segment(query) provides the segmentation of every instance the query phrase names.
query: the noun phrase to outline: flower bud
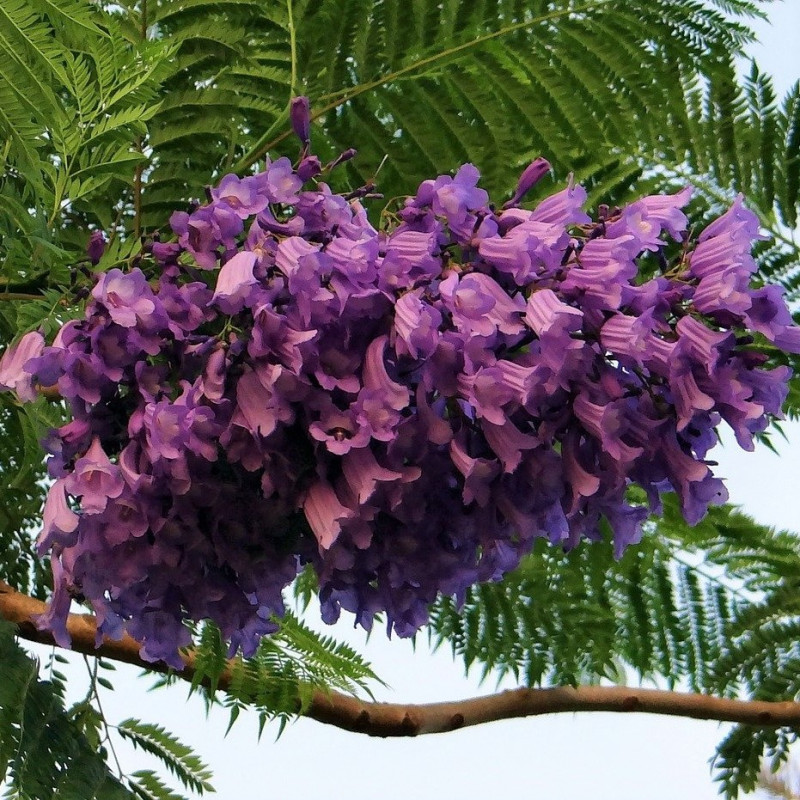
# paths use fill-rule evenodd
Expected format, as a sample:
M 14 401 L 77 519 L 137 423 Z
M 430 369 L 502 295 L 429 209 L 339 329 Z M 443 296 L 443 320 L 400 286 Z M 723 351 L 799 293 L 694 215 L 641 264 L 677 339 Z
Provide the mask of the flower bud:
M 523 197 L 545 174 L 551 170 L 551 165 L 545 158 L 539 157 L 530 164 L 523 172 L 519 180 L 513 197 L 503 205 L 503 210 L 517 205 Z
M 304 96 L 300 96 L 292 99 L 290 109 L 290 122 L 293 130 L 304 145 L 308 145 L 310 138 L 310 106 L 308 97 Z
M 96 230 L 91 235 L 86 250 L 86 252 L 93 266 L 98 264 L 105 251 L 106 243 L 104 234 L 101 230 Z

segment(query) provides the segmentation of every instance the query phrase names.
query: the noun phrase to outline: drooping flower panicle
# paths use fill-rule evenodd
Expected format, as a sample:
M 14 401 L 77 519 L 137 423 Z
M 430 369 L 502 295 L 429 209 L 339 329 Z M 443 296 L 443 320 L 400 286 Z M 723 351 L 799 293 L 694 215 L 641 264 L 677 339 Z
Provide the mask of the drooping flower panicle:
M 295 103 L 291 121 L 305 148 L 296 168 L 281 158 L 256 176 L 224 176 L 207 205 L 171 216 L 176 243 L 153 243 L 141 269 L 100 273 L 82 321 L 68 323 L 49 348 L 38 333 L 27 335 L 0 360 L 0 386 L 32 400 L 35 385 L 57 385 L 74 418 L 47 438 L 52 486 L 39 545 L 54 561 L 55 597 L 46 621 L 63 638 L 70 595 L 85 597 L 99 617 L 99 635 L 120 636 L 124 629 L 143 643 L 143 656 L 180 666 L 177 649 L 190 641 L 183 622 L 212 618 L 234 649 L 250 654 L 283 611 L 282 591 L 306 563 L 318 575 L 323 618 L 330 623 L 346 608 L 367 628 L 379 612 L 401 637 L 418 631 L 439 591 L 459 597 L 476 581 L 502 579 L 541 536 L 565 548 L 599 537 L 607 520 L 618 554 L 640 538 L 644 520 L 667 490 L 676 492 L 690 524 L 728 495 L 706 458 L 723 419 L 745 449 L 781 410 L 790 370 L 772 365 L 755 338 L 800 353 L 800 338 L 777 287 L 753 288 L 751 244 L 759 224 L 739 199 L 693 241 L 683 241 L 690 190 L 646 198 L 592 221 L 583 208 L 586 192 L 572 184 L 527 211 L 517 201 L 550 167 L 542 158 L 531 164 L 504 210 L 493 211 L 474 165 L 423 183 L 383 230 L 374 228 L 360 202 L 336 194 L 319 179 L 321 162 L 308 154 L 308 106 Z M 631 501 L 632 486 L 643 488 L 647 507 Z

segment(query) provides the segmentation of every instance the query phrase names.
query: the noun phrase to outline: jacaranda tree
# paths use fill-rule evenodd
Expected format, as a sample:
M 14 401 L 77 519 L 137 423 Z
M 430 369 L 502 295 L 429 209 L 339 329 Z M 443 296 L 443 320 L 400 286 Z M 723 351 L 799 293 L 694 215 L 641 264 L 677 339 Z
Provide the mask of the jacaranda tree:
M 720 746 L 715 764 L 726 795 L 753 787 L 764 753 L 779 764 L 799 729 L 800 546 L 795 534 L 771 530 L 732 508 L 710 455 L 723 425 L 749 450 L 800 408 L 800 331 L 789 311 L 800 290 L 799 254 L 790 234 L 800 208 L 800 86 L 780 102 L 755 63 L 744 80 L 734 69 L 767 2 L 699 0 L 415 2 L 202 0 L 1 0 L 0 174 L 0 427 L 0 618 L 0 772 L 14 797 L 175 797 L 155 771 L 123 776 L 105 759 L 108 736 L 122 736 L 161 760 L 189 792 L 208 790 L 208 770 L 155 720 L 109 726 L 93 696 L 67 709 L 58 670 L 41 674 L 19 639 L 51 643 L 188 681 L 209 698 L 283 722 L 298 714 L 371 735 L 417 735 L 514 716 L 569 710 L 642 710 L 739 722 Z M 413 709 L 361 700 L 376 676 L 356 651 L 312 632 L 295 613 L 316 594 L 326 623 L 348 613 L 367 629 L 377 620 L 401 637 L 423 630 L 465 662 L 521 683 L 513 694 Z M 661 680 L 680 692 L 601 686 L 601 679 L 622 673 Z

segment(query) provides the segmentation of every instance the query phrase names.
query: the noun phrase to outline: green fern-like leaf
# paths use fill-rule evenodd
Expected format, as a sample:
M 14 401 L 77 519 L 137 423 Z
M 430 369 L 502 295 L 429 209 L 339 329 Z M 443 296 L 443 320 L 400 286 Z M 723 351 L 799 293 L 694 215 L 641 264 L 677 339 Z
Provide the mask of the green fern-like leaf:
M 14 640 L 14 625 L 0 622 L 0 660 L 3 666 L 3 679 L 0 683 L 0 781 L 5 781 L 8 796 L 28 800 L 86 800 L 92 798 L 115 800 L 131 800 L 135 796 L 109 772 L 102 749 L 98 751 L 87 739 L 80 727 L 64 709 L 62 697 L 63 686 L 39 679 L 38 664 L 23 651 Z
M 136 797 L 142 800 L 187 800 L 186 797 L 173 791 L 164 782 L 156 773 L 150 770 L 140 770 L 132 774 L 133 779 L 130 783 L 130 787 Z
M 483 673 L 520 675 L 532 684 L 558 684 L 595 681 L 613 676 L 618 664 L 644 678 L 665 680 L 669 685 L 688 684 L 692 689 L 720 696 L 746 696 L 767 700 L 794 700 L 800 696 L 800 654 L 795 643 L 800 639 L 800 542 L 795 534 L 765 528 L 732 507 L 715 508 L 693 529 L 683 521 L 675 498 L 667 497 L 662 515 L 652 520 L 645 539 L 616 562 L 609 545 L 593 543 L 562 554 L 543 543 L 501 584 L 488 584 L 471 590 L 459 610 L 448 597 L 440 600 L 432 610 L 430 628 L 434 646 L 447 642 L 468 668 L 479 665 Z M 789 730 L 760 732 L 755 728 L 743 728 L 722 744 L 716 761 L 718 778 L 729 796 L 747 788 L 755 778 L 761 756 L 779 754 L 794 734 Z M 513 600 L 513 613 L 503 612 L 504 597 Z
M 120 723 L 115 727 L 121 737 L 129 741 L 136 747 L 158 758 L 167 769 L 187 788 L 201 794 L 214 791 L 210 783 L 211 773 L 199 757 L 187 746 L 183 744 L 161 726 L 144 722 L 131 718 Z M 138 772 L 133 775 L 138 778 L 140 783 L 152 792 L 157 783 L 151 783 L 149 779 L 158 780 L 153 772 Z M 143 774 L 149 775 L 148 781 L 142 781 Z M 164 786 L 158 781 L 158 785 Z

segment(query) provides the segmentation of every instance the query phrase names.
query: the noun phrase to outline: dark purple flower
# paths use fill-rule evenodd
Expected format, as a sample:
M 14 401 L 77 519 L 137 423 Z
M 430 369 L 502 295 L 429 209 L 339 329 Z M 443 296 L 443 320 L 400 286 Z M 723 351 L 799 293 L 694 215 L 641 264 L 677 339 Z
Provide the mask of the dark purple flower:
M 647 513 L 659 511 L 661 493 L 673 488 L 692 524 L 727 495 L 707 458 L 724 419 L 744 448 L 780 414 L 790 371 L 768 349 L 751 346 L 757 334 L 784 351 L 800 352 L 800 336 L 778 288 L 752 286 L 757 219 L 738 201 L 694 241 L 684 238 L 689 188 L 669 197 L 648 196 L 619 211 L 602 210 L 596 223 L 582 210 L 587 194 L 572 183 L 530 211 L 513 206 L 546 170 L 542 159 L 529 166 L 503 212 L 494 211 L 472 165 L 422 183 L 417 194 L 375 228 L 357 195 L 337 195 L 324 183 L 301 185 L 320 173 L 321 161 L 304 147 L 297 167 L 281 158 L 253 177 L 224 176 L 205 205 L 170 218 L 178 243 L 147 245 L 140 270 L 99 275 L 84 319 L 66 322 L 49 348 L 39 334 L 29 334 L 0 360 L 0 385 L 33 400 L 35 384 L 57 384 L 73 420 L 47 435 L 48 470 L 56 482 L 48 495 L 39 547 L 52 557 L 56 593 L 45 623 L 64 641 L 71 594 L 82 594 L 98 616 L 98 635 L 139 637 L 145 657 L 179 665 L 178 648 L 191 641 L 184 622 L 212 619 L 233 651 L 252 653 L 283 611 L 282 592 L 305 563 L 318 575 L 323 619 L 332 620 L 345 608 L 366 628 L 382 613 L 391 632 L 410 636 L 426 621 L 428 605 L 442 592 L 461 600 L 473 582 L 502 579 L 542 536 L 564 548 L 601 536 L 604 519 L 611 525 L 616 556 L 640 538 Z M 306 144 L 309 116 L 302 101 L 295 101 L 293 123 Z M 219 274 L 199 281 L 186 257 Z M 648 499 L 639 506 L 627 501 L 632 484 Z M 641 281 L 659 263 L 660 275 Z M 147 281 L 154 263 L 161 275 Z
M 450 443 L 451 458 L 454 465 L 462 475 L 464 479 L 464 487 L 462 493 L 463 502 L 468 505 L 474 502 L 483 507 L 489 503 L 491 495 L 490 484 L 500 472 L 500 465 L 496 459 L 474 458 L 468 455 L 462 443 L 457 436 Z
M 105 251 L 106 243 L 105 237 L 102 231 L 97 230 L 92 233 L 89 239 L 86 250 L 87 254 L 92 265 L 97 265 L 101 259 Z
M 297 167 L 297 175 L 301 182 L 305 183 L 322 172 L 322 164 L 317 156 L 311 155 L 303 158 Z
M 766 286 L 749 292 L 750 306 L 745 315 L 748 327 L 763 334 L 766 338 L 774 343 L 783 350 L 794 353 L 800 353 L 800 328 L 794 323 L 784 300 L 782 287 L 776 286 Z

